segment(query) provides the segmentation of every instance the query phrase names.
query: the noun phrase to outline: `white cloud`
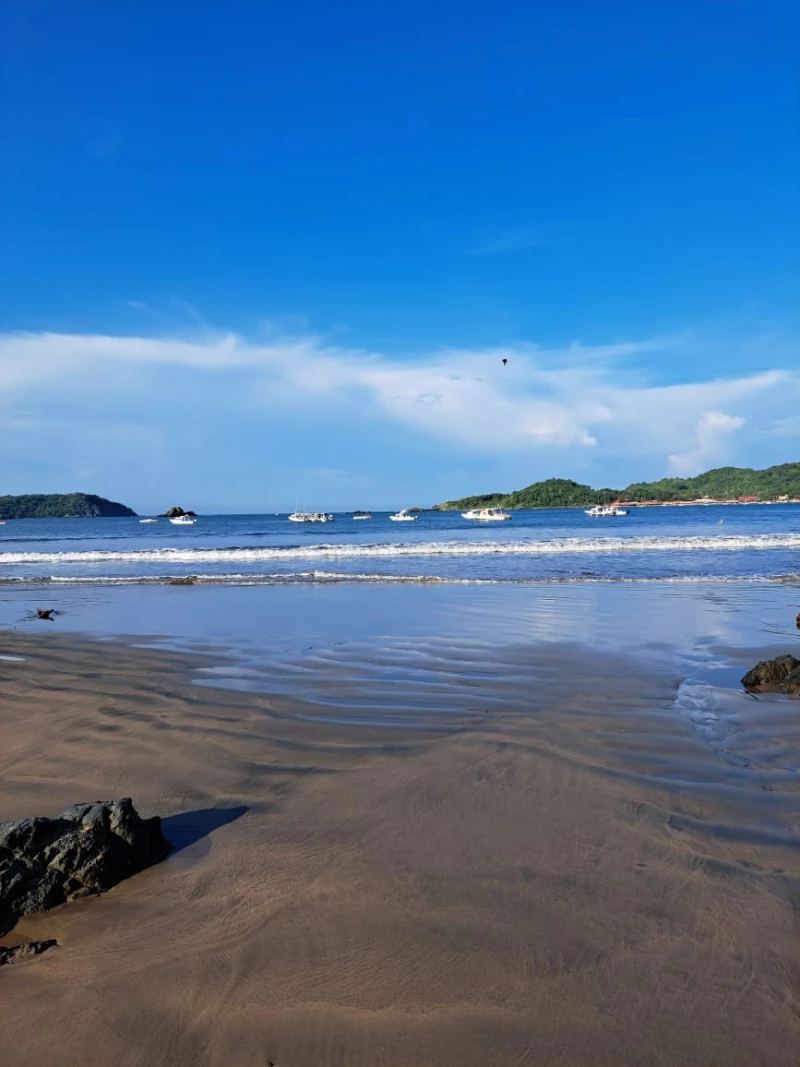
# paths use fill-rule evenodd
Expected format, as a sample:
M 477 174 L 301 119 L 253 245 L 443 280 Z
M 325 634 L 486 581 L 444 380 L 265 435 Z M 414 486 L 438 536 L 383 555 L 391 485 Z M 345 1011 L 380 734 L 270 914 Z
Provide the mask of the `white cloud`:
M 732 433 L 744 426 L 746 420 L 742 417 L 734 416 L 719 411 L 711 410 L 703 413 L 697 424 L 694 447 L 680 454 L 669 455 L 670 473 L 679 476 L 688 477 L 698 474 L 725 457 L 727 441 Z
M 427 437 L 443 439 L 468 452 L 503 455 L 511 450 L 551 449 L 655 459 L 649 465 L 657 475 L 668 461 L 673 471 L 683 474 L 725 459 L 735 431 L 744 427 L 744 412 L 759 434 L 770 421 L 790 418 L 800 405 L 800 377 L 780 368 L 755 375 L 669 385 L 648 385 L 641 367 L 626 367 L 629 360 L 677 351 L 681 338 L 593 346 L 574 343 L 559 349 L 541 349 L 529 344 L 482 350 L 448 349 L 406 359 L 333 345 L 314 335 L 275 337 L 267 343 L 252 343 L 239 335 L 205 330 L 190 338 L 17 333 L 0 335 L 0 403 L 6 428 L 32 404 L 50 403 L 52 410 L 71 399 L 107 415 L 110 405 L 118 404 L 144 424 L 154 397 L 178 405 L 210 396 L 214 413 L 314 411 L 348 429 L 386 417 Z M 298 421 L 298 433 L 314 429 L 312 417 Z

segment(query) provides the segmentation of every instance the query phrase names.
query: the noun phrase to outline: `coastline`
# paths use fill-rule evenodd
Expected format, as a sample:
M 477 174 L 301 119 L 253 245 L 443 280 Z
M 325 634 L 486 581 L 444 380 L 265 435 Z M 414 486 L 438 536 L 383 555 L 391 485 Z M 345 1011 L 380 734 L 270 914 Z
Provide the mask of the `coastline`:
M 747 699 L 732 688 L 755 650 L 787 647 L 776 626 L 790 600 L 786 588 L 636 591 L 546 595 L 528 616 L 524 595 L 422 591 L 398 598 L 391 632 L 375 637 L 370 611 L 385 613 L 383 598 L 339 588 L 302 598 L 294 622 L 284 614 L 276 643 L 260 634 L 192 642 L 179 613 L 172 638 L 148 589 L 151 637 L 130 627 L 125 640 L 52 630 L 1 633 L 0 659 L 2 819 L 55 813 L 76 800 L 130 795 L 143 815 L 160 814 L 179 847 L 170 858 L 103 895 L 21 922 L 8 938 L 56 937 L 60 945 L 42 957 L 2 969 L 4 1060 L 11 1067 L 65 1060 L 88 1064 L 333 1065 L 641 1064 L 793 1065 L 800 1028 L 790 1000 L 798 978 L 796 901 L 800 887 L 796 828 L 798 731 L 796 702 Z M 323 609 L 324 631 L 299 643 Z M 196 589 L 172 591 L 197 612 Z M 646 641 L 629 638 L 650 618 Z M 434 612 L 429 623 L 417 618 L 423 602 Z

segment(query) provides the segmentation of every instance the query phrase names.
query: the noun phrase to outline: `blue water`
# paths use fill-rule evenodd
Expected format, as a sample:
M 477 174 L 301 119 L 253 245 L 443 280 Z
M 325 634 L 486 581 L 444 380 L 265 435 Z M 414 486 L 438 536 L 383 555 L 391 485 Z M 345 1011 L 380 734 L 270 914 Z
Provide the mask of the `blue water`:
M 340 514 L 332 524 L 289 524 L 286 515 L 201 516 L 194 526 L 178 527 L 163 519 L 152 525 L 134 519 L 9 520 L 0 530 L 0 581 L 7 583 L 115 584 L 164 582 L 192 576 L 199 582 L 234 584 L 397 581 L 488 582 L 795 578 L 800 570 L 800 505 L 632 508 L 626 518 L 592 519 L 581 509 L 515 511 L 511 522 L 486 525 L 463 519 L 458 513 L 420 513 L 417 523 L 392 523 L 387 513 L 373 513 L 373 520 L 357 521 Z

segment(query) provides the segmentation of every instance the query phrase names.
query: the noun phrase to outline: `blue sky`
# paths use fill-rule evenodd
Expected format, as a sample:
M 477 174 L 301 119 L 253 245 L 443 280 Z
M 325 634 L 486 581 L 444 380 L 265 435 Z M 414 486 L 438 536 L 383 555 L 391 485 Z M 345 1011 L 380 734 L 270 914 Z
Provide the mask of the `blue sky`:
M 4 82 L 0 98 L 0 492 L 94 490 L 147 511 L 178 501 L 202 510 L 273 510 L 286 507 L 393 507 L 564 476 L 611 486 L 731 462 L 756 466 L 800 458 L 797 237 L 800 164 L 795 6 L 787 2 L 688 1 L 523 3 L 207 2 L 120 3 L 8 0 L 0 43 Z

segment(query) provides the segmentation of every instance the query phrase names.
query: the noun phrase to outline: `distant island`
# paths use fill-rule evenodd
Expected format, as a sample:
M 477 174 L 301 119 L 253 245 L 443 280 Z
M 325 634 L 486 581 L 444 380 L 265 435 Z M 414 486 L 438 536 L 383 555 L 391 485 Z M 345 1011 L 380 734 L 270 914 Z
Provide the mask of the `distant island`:
M 595 488 L 567 479 L 548 479 L 510 493 L 490 493 L 453 500 L 436 505 L 432 510 L 448 511 L 495 506 L 507 508 L 545 508 L 574 507 L 615 503 L 642 504 L 687 503 L 747 503 L 800 501 L 800 463 L 788 463 L 759 470 L 731 467 L 718 468 L 688 479 L 666 478 L 657 481 L 632 483 L 624 489 Z
M 31 494 L 12 496 L 0 496 L 0 519 L 67 518 L 119 517 L 136 517 L 136 512 L 126 506 L 92 494 L 73 493 L 71 494 Z

